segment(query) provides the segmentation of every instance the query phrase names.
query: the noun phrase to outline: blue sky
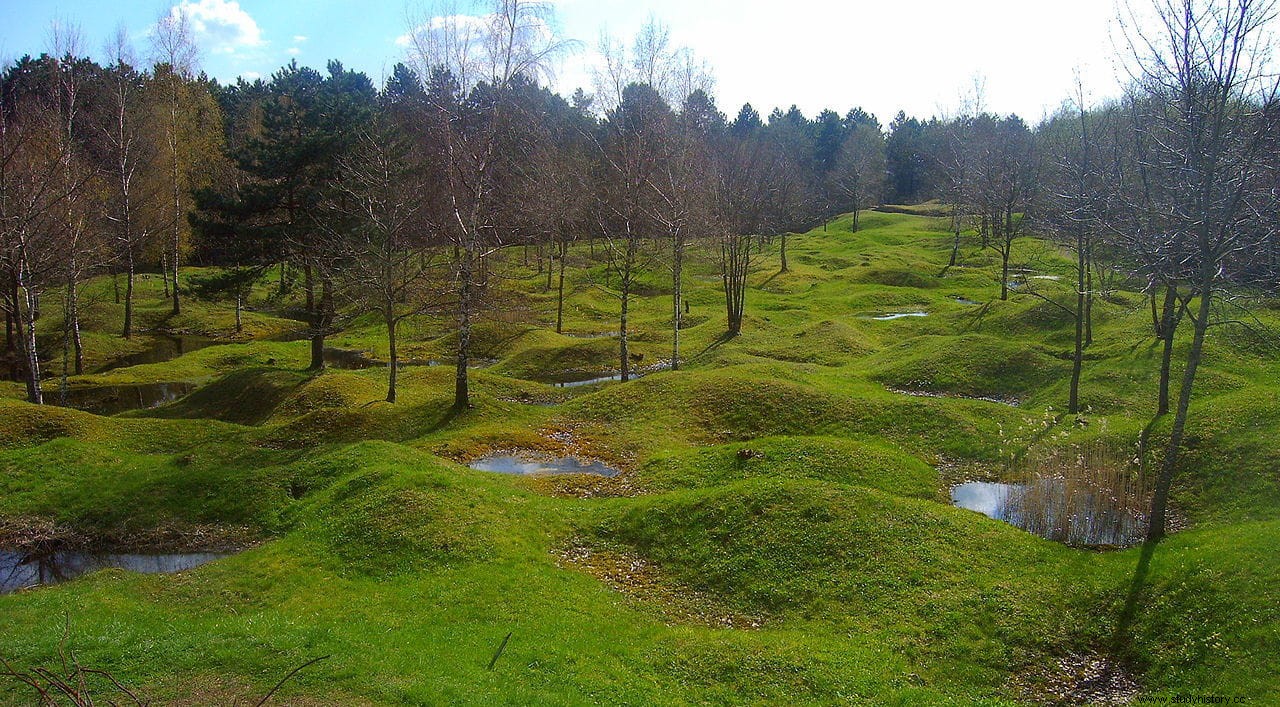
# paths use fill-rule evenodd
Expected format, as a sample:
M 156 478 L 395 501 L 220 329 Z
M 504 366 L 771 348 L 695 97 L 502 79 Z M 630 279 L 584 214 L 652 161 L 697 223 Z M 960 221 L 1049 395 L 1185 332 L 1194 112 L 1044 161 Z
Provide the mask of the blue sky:
M 984 107 L 1001 113 L 1016 112 L 1034 121 L 1069 97 L 1078 70 L 1095 98 L 1114 94 L 1117 86 L 1111 25 L 1116 12 L 1112 0 L 1076 0 L 1070 3 L 1047 0 L 730 0 L 554 0 L 561 33 L 582 43 L 559 71 L 557 88 L 567 94 L 580 84 L 590 91 L 594 49 L 602 31 L 629 40 L 651 16 L 669 26 L 673 45 L 689 47 L 715 69 L 717 102 L 730 116 L 747 100 L 763 113 L 795 103 L 810 116 L 825 106 L 841 111 L 860 104 L 887 123 L 898 109 L 922 116 L 954 111 L 978 79 L 983 84 Z M 129 32 L 140 56 L 147 56 L 147 32 L 161 14 L 180 3 L 198 27 L 202 69 L 221 81 L 267 76 L 292 59 L 320 69 L 332 57 L 380 82 L 405 50 L 395 41 L 409 30 L 408 16 L 419 16 L 422 5 L 395 0 L 196 0 L 111 3 L 91 0 L 0 0 L 0 59 L 40 53 L 47 47 L 50 24 L 59 20 L 79 26 L 85 51 L 98 57 L 105 40 L 122 24 Z M 480 12 L 479 6 L 460 0 L 456 12 Z

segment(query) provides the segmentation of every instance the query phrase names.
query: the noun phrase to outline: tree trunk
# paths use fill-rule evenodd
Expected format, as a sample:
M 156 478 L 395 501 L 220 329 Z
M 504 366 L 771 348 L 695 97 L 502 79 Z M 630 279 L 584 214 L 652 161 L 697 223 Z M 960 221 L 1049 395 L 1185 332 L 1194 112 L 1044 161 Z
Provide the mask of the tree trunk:
M 630 294 L 633 282 L 633 270 L 636 257 L 637 239 L 634 234 L 628 233 L 626 252 L 620 279 L 621 283 L 621 301 L 619 331 L 620 372 L 620 381 L 627 382 L 630 378 L 629 344 L 628 333 L 628 318 L 630 299 Z
M 745 304 L 745 289 L 747 274 L 749 270 L 750 240 L 749 236 L 731 236 L 721 241 L 722 282 L 726 300 L 728 337 L 740 335 Z
M 172 271 L 172 315 L 179 315 L 181 311 L 179 289 L 179 269 L 181 234 L 182 202 L 182 187 L 180 179 L 180 164 L 178 131 L 179 127 L 178 108 L 178 88 L 175 82 L 171 96 L 171 116 L 169 141 L 171 152 L 171 169 L 173 208 L 172 237 L 171 241 Z
M 1003 245 L 1001 252 L 1002 260 L 1001 301 L 1008 301 L 1009 264 L 1014 237 L 1012 213 L 1011 209 L 1005 209 L 1002 227 L 1003 231 L 998 242 Z M 1001 220 L 997 214 L 996 224 L 1001 224 Z
M 559 251 L 557 307 L 556 330 L 558 334 L 563 333 L 564 284 L 565 282 L 565 264 L 567 252 L 567 241 L 561 241 L 559 244 Z
M 1082 369 L 1085 329 L 1086 307 L 1086 255 L 1084 245 L 1085 236 L 1082 231 L 1077 233 L 1076 245 L 1077 261 L 1077 292 L 1075 313 L 1075 327 L 1073 363 L 1068 405 L 1068 414 L 1075 415 L 1079 413 L 1079 386 Z
M 1149 542 L 1159 541 L 1166 533 L 1168 499 L 1181 445 L 1183 440 L 1193 386 L 1202 355 L 1206 331 L 1209 323 L 1213 273 L 1201 276 L 1203 280 L 1200 284 L 1198 314 L 1194 321 L 1194 334 L 1182 380 L 1178 404 L 1168 444 L 1154 491 L 1150 520 L 1147 536 Z
M 397 321 L 394 315 L 391 301 L 384 304 L 384 318 L 387 330 L 389 350 L 389 367 L 388 390 L 386 398 L 387 403 L 395 403 L 398 369 L 398 356 L 396 335 Z
M 1094 298 L 1092 259 L 1091 256 L 1085 259 L 1086 276 L 1084 324 L 1084 347 L 1091 346 L 1093 342 L 1092 319 L 1092 313 Z M 1091 251 L 1091 246 L 1086 245 L 1086 249 Z
M 132 245 L 126 248 L 127 263 L 125 296 L 124 301 L 123 337 L 126 339 L 131 339 L 133 326 L 133 304 L 135 269 Z
M 1003 302 L 1008 300 L 1009 268 L 1009 253 L 1010 249 L 1006 247 L 1001 253 L 1002 260 L 1001 279 L 1001 293 L 1000 298 Z
M 15 319 L 16 330 L 25 367 L 25 381 L 28 401 L 35 404 L 44 404 L 40 380 L 40 372 L 35 323 L 38 316 L 38 304 L 34 293 L 20 281 L 14 284 L 14 300 L 17 304 L 18 315 Z
M 74 277 L 68 284 L 68 306 L 69 326 L 73 355 L 73 369 L 75 375 L 82 375 L 84 371 L 84 358 L 78 307 L 78 288 Z
M 780 248 L 781 272 L 787 272 L 789 271 L 787 256 L 787 235 L 785 232 L 781 234 Z
M 673 338 L 671 370 L 679 370 L 680 357 L 680 333 L 683 312 L 682 301 L 682 274 L 684 247 L 684 240 L 682 235 L 677 235 L 674 240 L 673 255 L 673 295 L 672 299 L 673 313 Z
M 161 270 L 164 298 L 169 300 L 170 296 L 168 257 L 167 252 L 162 249 L 161 256 Z
M 1161 323 L 1160 337 L 1163 343 L 1161 364 L 1158 388 L 1158 406 L 1157 415 L 1164 415 L 1169 413 L 1171 368 L 1176 331 L 1181 318 L 1178 313 L 1176 285 L 1167 285 L 1165 295 Z
M 856 207 L 852 213 L 852 224 L 851 231 L 856 233 L 860 227 L 860 220 L 859 211 Z
M 454 407 L 456 411 L 470 408 L 468 371 L 472 330 L 472 315 L 474 282 L 472 270 L 475 256 L 475 247 L 469 238 L 459 258 L 459 281 L 458 340 L 458 346 L 456 362 Z
M 620 378 L 621 382 L 627 382 L 630 376 L 628 338 L 628 323 L 629 295 L 630 285 L 625 280 L 622 288 L 620 313 L 619 334 L 620 368 Z
M 1158 339 L 1161 338 L 1161 325 L 1156 296 L 1157 291 L 1157 287 L 1153 284 L 1148 298 L 1149 302 L 1154 334 Z
M 238 334 L 242 333 L 243 329 L 242 322 L 242 310 L 243 296 L 240 290 L 236 289 L 235 306 L 235 332 Z
M 325 366 L 324 357 L 324 346 L 328 330 L 332 323 L 333 313 L 333 291 L 332 282 L 328 276 L 322 275 L 320 279 L 321 283 L 321 295 L 312 315 L 311 348 L 311 361 L 308 369 L 315 371 L 323 370 Z

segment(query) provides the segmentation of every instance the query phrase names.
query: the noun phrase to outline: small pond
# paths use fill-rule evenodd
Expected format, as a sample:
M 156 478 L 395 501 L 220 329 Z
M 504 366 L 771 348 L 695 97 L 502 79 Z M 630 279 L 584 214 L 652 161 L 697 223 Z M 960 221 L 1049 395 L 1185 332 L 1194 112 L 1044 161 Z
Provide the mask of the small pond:
M 957 302 L 961 304 L 968 305 L 979 305 L 983 303 L 961 296 L 953 296 L 952 299 Z
M 924 317 L 928 316 L 928 312 L 917 311 L 912 312 L 893 313 L 870 316 L 871 319 L 879 321 L 890 321 L 904 318 L 919 317 Z
M 184 382 L 166 382 L 145 384 L 80 386 L 68 388 L 65 401 L 65 406 L 103 415 L 110 415 L 129 410 L 153 408 L 173 401 L 192 392 L 196 385 Z M 62 392 L 57 385 L 43 385 L 45 403 L 60 405 L 64 404 Z
M 607 331 L 605 332 L 562 332 L 562 336 L 579 339 L 596 339 L 615 338 L 619 336 L 619 333 L 615 331 Z
M 533 460 L 526 458 L 508 455 L 483 457 L 472 462 L 468 466 L 476 470 L 519 475 L 589 474 L 611 477 L 619 474 L 620 470 L 606 465 L 598 461 L 581 460 L 575 457 L 561 457 L 548 460 Z
M 1145 516 L 1117 506 L 1103 495 L 1081 490 L 1069 491 L 1066 484 L 1055 478 L 1039 478 L 1027 483 L 1017 484 L 974 482 L 959 484 L 951 489 L 951 499 L 953 504 L 1005 522 L 1048 539 L 1079 546 L 1128 546 L 1140 543 L 1145 532 Z
M 96 554 L 65 552 L 58 552 L 37 556 L 31 556 L 19 552 L 0 550 L 0 594 L 8 593 L 29 587 L 62 582 L 100 569 L 117 568 L 148 574 L 181 572 L 229 555 L 225 553 L 141 554 Z
M 559 388 L 569 388 L 607 382 L 621 381 L 621 373 L 601 375 L 590 373 L 571 373 L 549 377 L 543 381 Z M 669 370 L 670 362 L 662 362 L 657 364 L 648 366 L 638 369 L 634 369 L 630 372 L 629 381 L 642 377 L 646 374 Z
M 368 351 L 331 348 L 324 348 L 324 357 L 326 366 L 341 370 L 360 370 L 378 367 L 389 367 L 389 361 L 375 358 Z M 397 369 L 401 370 L 411 367 L 426 367 L 449 366 L 455 365 L 452 360 L 411 358 L 397 360 Z M 497 360 L 472 356 L 468 368 L 483 368 L 493 365 Z
M 329 348 L 325 348 L 323 352 L 324 360 L 326 366 L 342 370 L 358 370 L 370 368 L 384 364 L 372 358 L 364 351 Z
M 153 344 L 143 351 L 118 357 L 97 370 L 98 373 L 138 365 L 163 362 L 211 346 L 230 342 L 196 336 L 152 334 Z
M 606 382 L 617 381 L 621 381 L 621 374 L 608 375 L 574 380 L 565 380 L 555 381 L 551 383 L 554 387 L 564 388 L 575 387 Z M 638 375 L 633 375 L 632 378 L 639 377 Z

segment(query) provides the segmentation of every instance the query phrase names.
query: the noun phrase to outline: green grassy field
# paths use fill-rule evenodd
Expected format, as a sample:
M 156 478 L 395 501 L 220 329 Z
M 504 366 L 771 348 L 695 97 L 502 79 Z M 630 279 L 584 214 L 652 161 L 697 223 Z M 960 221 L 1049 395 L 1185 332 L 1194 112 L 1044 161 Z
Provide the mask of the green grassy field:
M 0 596 L 0 655 L 15 667 L 56 666 L 63 639 L 81 664 L 105 670 L 156 703 L 223 704 L 262 696 L 291 669 L 316 656 L 330 656 L 288 680 L 277 697 L 286 704 L 723 704 L 1000 705 L 1047 701 L 1080 661 L 1111 659 L 1149 696 L 1220 695 L 1259 705 L 1280 702 L 1280 354 L 1244 331 L 1213 328 L 1172 502 L 1184 528 L 1157 546 L 1135 584 L 1141 549 L 1102 552 L 1061 546 L 948 503 L 951 483 L 1008 476 L 1011 458 L 1087 442 L 1130 452 L 1154 413 L 1158 351 L 1142 294 L 1121 289 L 1098 300 L 1082 386 L 1085 416 L 1064 417 L 1072 340 L 1070 317 L 1029 294 L 999 302 L 998 261 L 970 245 L 950 269 L 947 218 L 866 212 L 855 234 L 849 216 L 788 240 L 791 270 L 779 274 L 776 242 L 755 259 L 742 335 L 727 341 L 721 287 L 710 253 L 696 252 L 688 269 L 682 368 L 625 382 L 562 389 L 538 382 L 560 374 L 616 371 L 616 340 L 555 334 L 555 294 L 515 250 L 496 265 L 531 308 L 518 323 L 494 315 L 477 329 L 477 355 L 494 363 L 472 371 L 474 408 L 451 413 L 453 368 L 415 365 L 402 371 L 399 403 L 384 403 L 386 369 L 306 371 L 307 342 L 271 340 L 300 326 L 286 316 L 298 303 L 263 280 L 240 338 L 167 361 L 71 378 L 70 386 L 187 381 L 200 387 L 174 404 L 110 417 L 24 403 L 18 383 L 0 386 L 0 543 L 41 527 L 59 537 L 140 548 L 249 549 L 172 576 L 103 570 L 71 582 Z M 623 468 L 619 477 L 517 477 L 470 470 L 465 461 L 510 448 L 578 454 Z M 617 301 L 584 245 L 573 249 L 565 330 L 586 336 L 615 330 Z M 234 339 L 230 307 L 190 301 L 182 318 L 168 317 L 158 278 L 142 279 L 138 317 L 145 329 Z M 670 357 L 670 276 L 657 268 L 632 307 L 633 349 L 648 366 Z M 117 336 L 121 312 L 104 277 L 86 289 L 85 339 L 90 371 L 147 343 Z M 1038 291 L 1066 302 L 1072 262 L 1048 244 L 1029 237 L 1015 246 L 1015 263 L 1064 280 L 1036 280 Z M 403 358 L 448 359 L 448 322 L 423 317 L 403 329 Z M 386 357 L 384 334 L 374 318 L 355 316 L 330 343 Z M 35 693 L 0 679 L 0 703 L 28 704 Z M 1116 626 L 1132 593 L 1138 609 L 1117 643 Z M 1280 307 L 1255 312 L 1262 324 L 1280 328 Z M 882 322 L 877 315 L 915 311 L 928 314 Z

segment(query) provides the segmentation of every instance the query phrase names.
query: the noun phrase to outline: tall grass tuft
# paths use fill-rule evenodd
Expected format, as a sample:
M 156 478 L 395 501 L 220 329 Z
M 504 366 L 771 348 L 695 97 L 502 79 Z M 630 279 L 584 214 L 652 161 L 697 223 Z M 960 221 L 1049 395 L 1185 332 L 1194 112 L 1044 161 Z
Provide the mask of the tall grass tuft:
M 1006 521 L 1045 538 L 1073 545 L 1096 546 L 1127 546 L 1139 543 L 1145 535 L 1148 511 L 1151 503 L 1152 486 L 1136 464 L 1126 455 L 1119 454 L 1106 445 L 1094 442 L 1053 451 L 1047 454 L 1024 459 L 1020 475 L 1026 481 L 1011 488 L 1005 508 Z

